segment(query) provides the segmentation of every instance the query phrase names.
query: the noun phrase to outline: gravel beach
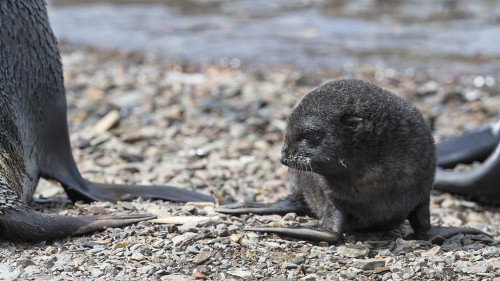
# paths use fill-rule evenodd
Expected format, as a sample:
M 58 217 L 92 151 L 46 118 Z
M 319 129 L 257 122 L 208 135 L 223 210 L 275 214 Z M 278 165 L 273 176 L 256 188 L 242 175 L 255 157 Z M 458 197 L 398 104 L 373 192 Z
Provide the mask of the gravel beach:
M 434 78 L 429 70 L 394 69 L 368 65 L 305 73 L 292 67 L 253 68 L 249 67 L 173 65 L 153 54 L 127 53 L 76 47 L 63 44 L 62 48 L 73 154 L 84 177 L 89 180 L 103 182 L 175 185 L 214 195 L 222 200 L 272 202 L 285 197 L 289 189 L 286 180 L 287 170 L 278 162 L 287 115 L 301 96 L 325 81 L 348 77 L 370 80 L 401 95 L 415 103 L 432 125 L 436 141 L 496 120 L 500 106 L 500 76 L 452 75 Z M 103 214 L 154 213 L 159 219 L 119 229 L 108 229 L 94 234 L 34 244 L 0 241 L 0 280 L 323 280 L 500 280 L 500 208 L 439 192 L 432 193 L 431 220 L 434 225 L 475 227 L 491 234 L 494 239 L 481 235 L 458 235 L 435 244 L 424 241 L 402 240 L 402 234 L 409 226 L 387 233 L 348 235 L 337 245 L 300 241 L 274 235 L 242 231 L 247 227 L 286 226 L 310 226 L 316 223 L 315 219 L 294 214 L 261 216 L 255 215 L 233 216 L 215 213 L 213 204 L 200 203 L 176 204 L 167 202 L 136 200 L 132 202 L 71 204 L 57 182 L 41 180 L 33 207 L 46 213 L 69 214 Z M 461 166 L 456 169 L 467 169 L 471 167 Z

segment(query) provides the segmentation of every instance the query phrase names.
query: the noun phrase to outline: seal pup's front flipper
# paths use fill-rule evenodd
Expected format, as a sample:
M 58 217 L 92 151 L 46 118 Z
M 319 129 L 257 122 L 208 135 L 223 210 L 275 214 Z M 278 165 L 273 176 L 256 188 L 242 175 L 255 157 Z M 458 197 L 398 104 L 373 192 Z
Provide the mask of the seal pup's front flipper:
M 4 209 L 0 215 L 0 238 L 4 238 L 13 241 L 42 241 L 62 238 L 68 236 L 85 234 L 90 232 L 99 231 L 109 227 L 122 227 L 142 221 L 153 219 L 157 216 L 146 214 L 134 214 L 118 216 L 66 216 L 40 213 L 25 205 L 14 209 Z
M 269 228 L 247 228 L 243 230 L 249 231 L 269 233 L 273 233 L 281 235 L 309 241 L 324 241 L 333 244 L 338 242 L 342 240 L 342 236 L 338 233 L 332 231 L 322 230 L 309 229 L 305 228 L 286 228 L 273 227 Z
M 500 199 L 500 190 L 499 186 L 500 180 L 500 142 L 499 142 L 493 153 L 483 163 L 478 166 L 473 168 L 469 171 L 461 172 L 447 171 L 442 169 L 438 169 L 436 175 L 434 183 L 434 187 L 436 190 L 459 194 L 470 195 L 474 197 L 492 200 Z
M 452 137 L 436 144 L 437 164 L 440 167 L 447 168 L 451 168 L 460 163 L 468 164 L 477 161 L 483 161 L 492 153 L 497 145 L 500 141 L 500 120 L 495 123 L 483 127 L 463 134 L 458 136 Z
M 224 205 L 215 209 L 217 212 L 229 214 L 246 214 L 250 213 L 257 214 L 284 214 L 293 212 L 299 214 L 306 214 L 308 213 L 307 209 L 303 203 L 302 203 L 293 196 L 289 196 L 288 198 L 274 203 L 268 204 L 252 202 L 250 203 L 244 203 Z

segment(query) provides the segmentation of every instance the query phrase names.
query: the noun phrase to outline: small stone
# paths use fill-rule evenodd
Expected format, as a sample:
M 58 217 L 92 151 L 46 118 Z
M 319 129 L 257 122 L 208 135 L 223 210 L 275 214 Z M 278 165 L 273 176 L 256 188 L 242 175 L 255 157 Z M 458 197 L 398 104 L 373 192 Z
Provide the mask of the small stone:
M 99 268 L 92 268 L 90 271 L 90 272 L 93 278 L 94 277 L 98 277 L 104 274 L 103 273 Z
M 376 259 L 369 259 L 365 260 L 359 260 L 355 262 L 353 266 L 356 268 L 362 269 L 365 270 L 373 270 L 378 267 L 382 267 L 385 266 L 385 262 L 384 260 Z
M 299 280 L 302 281 L 314 281 L 318 280 L 318 276 L 314 274 L 309 274 L 311 275 L 307 275 L 301 279 Z
M 30 265 L 35 265 L 35 263 L 29 259 L 21 259 L 19 260 L 18 260 L 17 264 L 22 267 L 26 267 Z
M 317 244 L 321 247 L 329 247 L 330 246 L 328 242 L 324 241 L 321 241 Z
M 297 268 L 297 264 L 296 264 L 292 262 L 285 262 L 284 264 L 283 262 L 282 268 L 288 269 L 292 269 Z
M 378 256 L 383 257 L 391 256 L 392 254 L 389 249 L 382 249 L 384 250 L 380 250 L 378 253 Z
M 134 252 L 131 257 L 131 259 L 139 261 L 144 260 L 144 255 L 140 253 L 136 252 Z
M 283 218 L 284 221 L 295 221 L 297 216 L 296 213 L 287 213 Z
M 88 209 L 92 214 L 97 215 L 104 214 L 108 214 L 111 212 L 108 209 L 100 206 L 92 206 L 88 207 Z
M 116 249 L 123 248 L 129 245 L 129 243 L 125 241 L 120 242 L 116 243 L 113 247 L 113 249 Z
M 380 266 L 382 267 L 377 267 L 373 269 L 373 273 L 374 273 L 378 274 L 377 273 L 385 272 L 390 270 L 390 267 L 386 266 Z
M 292 258 L 291 261 L 296 264 L 301 264 L 305 262 L 305 258 L 301 256 L 297 256 L 299 257 Z
M 243 237 L 243 234 L 239 233 L 235 233 L 229 236 L 230 240 L 236 243 L 239 243 Z
M 246 270 L 236 269 L 237 270 L 232 270 L 227 272 L 229 275 L 241 278 L 245 280 L 248 280 L 253 279 L 253 276 L 251 271 Z
M 82 244 L 82 247 L 89 248 L 93 248 L 96 244 L 97 246 L 97 243 L 89 241 L 90 242 L 86 242 Z
M 191 276 L 180 274 L 174 274 L 170 275 L 166 275 L 161 277 L 161 280 L 164 281 L 192 281 L 193 279 L 193 277 Z
M 213 254 L 213 252 L 204 251 L 200 251 L 197 256 L 193 259 L 193 261 L 195 264 L 199 264 L 203 263 L 209 259 Z
M 239 230 L 242 228 L 239 226 L 235 225 L 231 225 L 228 227 L 228 231 L 231 232 L 233 232 L 237 230 Z
M 180 233 L 191 232 L 197 232 L 198 230 L 197 226 L 198 228 L 199 222 L 197 221 L 189 221 L 180 226 L 178 226 L 178 229 Z
M 440 246 L 436 246 L 434 247 L 429 250 L 422 252 L 421 255 L 423 257 L 432 257 L 436 255 L 441 251 L 441 247 Z
M 486 263 L 482 263 L 480 264 L 479 264 L 467 267 L 466 269 L 461 271 L 465 272 L 470 273 L 477 273 L 475 274 L 482 273 L 486 273 L 491 271 L 492 267 L 490 264 Z
M 116 126 L 119 123 L 120 119 L 120 112 L 117 110 L 112 110 L 103 117 L 95 124 L 94 129 L 95 131 L 100 132 L 105 132 Z
M 364 257 L 369 254 L 369 249 L 367 246 L 361 245 L 347 245 L 343 246 L 340 246 L 337 248 L 337 252 L 342 255 L 347 257 L 356 258 Z
M 1 274 L 5 274 L 13 272 L 13 267 L 6 263 L 0 263 L 0 272 Z
M 187 233 L 173 237 L 172 240 L 174 246 L 179 247 L 184 245 L 190 242 L 197 235 L 196 233 L 188 232 Z
M 403 254 L 408 252 L 412 249 L 418 246 L 418 242 L 415 240 L 405 240 L 398 238 L 396 241 L 396 248 L 391 252 L 394 254 Z
M 193 277 L 197 279 L 206 279 L 207 277 L 204 273 L 200 272 L 196 272 L 192 274 L 192 278 Z
M 109 266 L 105 268 L 104 273 L 105 275 L 109 275 L 114 276 L 116 274 L 117 270 L 112 266 Z
M 193 214 L 195 214 L 196 210 L 196 206 L 191 204 L 192 205 L 186 205 L 182 207 L 182 211 L 185 212 Z

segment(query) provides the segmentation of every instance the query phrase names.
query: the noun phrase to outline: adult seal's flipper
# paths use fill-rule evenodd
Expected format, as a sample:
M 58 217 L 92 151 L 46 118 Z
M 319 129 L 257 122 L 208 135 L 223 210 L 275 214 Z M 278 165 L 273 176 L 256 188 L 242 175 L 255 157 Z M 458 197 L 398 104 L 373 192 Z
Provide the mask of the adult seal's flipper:
M 280 235 L 287 236 L 299 239 L 303 239 L 309 241 L 324 241 L 333 244 L 338 242 L 342 240 L 342 236 L 335 232 L 323 230 L 318 230 L 302 228 L 298 229 L 299 228 L 277 228 L 271 227 L 273 228 L 247 228 L 243 230 L 248 231 L 271 233 L 275 233 Z
M 472 168 L 472 170 L 464 172 L 447 171 L 442 169 L 438 169 L 435 177 L 434 188 L 441 191 L 459 194 L 470 195 L 474 197 L 492 200 L 496 200 L 500 199 L 500 142 L 498 142 L 496 147 L 492 154 L 479 166 Z
M 483 161 L 491 154 L 500 141 L 500 120 L 495 123 L 489 125 L 463 134 L 459 136 L 453 137 L 436 144 L 437 162 L 437 166 L 445 168 L 451 168 L 460 163 L 468 164 L 477 161 Z
M 83 182 L 75 182 L 77 181 L 66 182 L 60 181 L 65 188 L 69 198 L 73 201 L 82 201 L 86 202 L 95 201 L 107 201 L 111 202 L 124 201 L 130 201 L 137 198 L 148 199 L 156 199 L 177 202 L 214 202 L 215 198 L 211 196 L 202 194 L 197 192 L 171 186 L 140 185 L 109 184 L 90 182 L 83 179 Z
M 76 216 L 78 217 L 44 214 L 36 211 L 26 206 L 22 208 L 9 209 L 0 214 L 0 238 L 5 238 L 12 241 L 40 241 L 57 239 L 72 235 L 77 235 L 102 230 L 109 227 L 121 227 L 146 220 L 154 219 L 157 216 L 146 214 L 138 214 L 119 216 Z
M 62 184 L 69 198 L 73 201 L 82 201 L 86 202 L 97 201 L 108 201 L 112 202 L 121 201 L 129 201 L 139 197 L 145 199 L 157 199 L 176 202 L 190 202 L 194 201 L 201 202 L 215 202 L 214 197 L 185 189 L 169 186 L 151 185 L 153 186 L 139 185 L 109 184 L 89 182 L 82 177 L 74 161 L 68 144 L 67 150 L 62 149 L 57 151 L 57 153 L 50 161 L 51 166 L 44 166 L 48 167 L 43 175 L 45 177 L 57 180 Z
M 300 214 L 304 214 L 308 213 L 308 212 L 304 205 L 299 201 L 292 197 L 290 197 L 287 199 L 281 200 L 275 203 L 269 204 L 258 203 L 254 202 L 250 203 L 232 204 L 216 208 L 217 212 L 229 214 L 246 214 L 250 213 L 257 214 L 284 214 L 292 212 Z

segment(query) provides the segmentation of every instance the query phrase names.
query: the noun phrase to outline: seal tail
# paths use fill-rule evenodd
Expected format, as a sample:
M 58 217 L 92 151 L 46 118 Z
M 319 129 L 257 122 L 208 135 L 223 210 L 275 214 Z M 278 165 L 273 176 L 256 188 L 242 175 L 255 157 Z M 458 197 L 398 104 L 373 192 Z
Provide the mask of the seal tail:
M 117 216 L 79 216 L 75 217 L 40 213 L 23 204 L 21 208 L 3 210 L 0 216 L 0 237 L 13 241 L 42 241 L 62 238 L 68 236 L 77 235 L 102 230 L 109 227 L 121 227 L 136 223 L 145 220 L 153 219 L 157 216 L 146 214 L 136 214 Z

